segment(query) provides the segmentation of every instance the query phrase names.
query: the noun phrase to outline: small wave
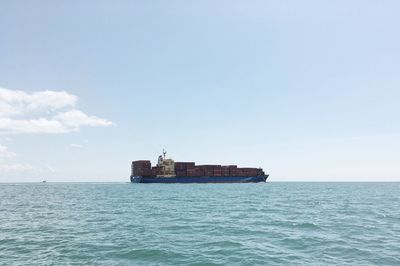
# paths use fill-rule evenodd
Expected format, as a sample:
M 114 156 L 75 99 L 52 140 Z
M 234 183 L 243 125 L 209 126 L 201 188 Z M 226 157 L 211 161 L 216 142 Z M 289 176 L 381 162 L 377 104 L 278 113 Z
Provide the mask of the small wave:
M 293 223 L 292 226 L 295 227 L 305 229 L 320 229 L 322 228 L 318 225 L 317 224 L 308 222 L 303 222 L 305 223 Z

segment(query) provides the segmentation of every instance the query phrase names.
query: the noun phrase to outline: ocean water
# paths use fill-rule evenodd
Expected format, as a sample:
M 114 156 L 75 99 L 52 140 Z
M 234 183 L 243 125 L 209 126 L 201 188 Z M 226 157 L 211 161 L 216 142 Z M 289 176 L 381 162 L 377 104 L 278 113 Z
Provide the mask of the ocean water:
M 36 184 L 0 184 L 0 265 L 334 265 L 400 265 L 400 183 L 280 183 L 246 184 L 178 184 L 82 183 L 40 183 Z

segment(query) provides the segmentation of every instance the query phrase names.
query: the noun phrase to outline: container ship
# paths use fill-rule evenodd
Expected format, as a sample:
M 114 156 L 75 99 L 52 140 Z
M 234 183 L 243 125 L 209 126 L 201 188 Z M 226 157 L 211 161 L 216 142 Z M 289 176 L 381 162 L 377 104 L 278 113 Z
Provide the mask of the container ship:
M 163 155 L 158 156 L 158 162 L 156 166 L 152 166 L 150 160 L 143 160 L 133 161 L 131 165 L 131 172 L 130 181 L 133 183 L 249 183 L 266 182 L 269 175 L 265 174 L 262 168 L 240 168 L 235 165 L 197 165 L 193 162 L 175 162 L 174 160 L 166 158 L 166 152 L 163 150 Z

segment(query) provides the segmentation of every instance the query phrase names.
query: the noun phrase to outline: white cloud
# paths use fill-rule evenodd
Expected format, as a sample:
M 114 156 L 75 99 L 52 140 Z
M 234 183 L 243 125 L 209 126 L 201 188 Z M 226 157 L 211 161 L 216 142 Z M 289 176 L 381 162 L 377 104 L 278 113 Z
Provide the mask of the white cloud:
M 45 118 L 34 119 L 30 120 L 19 120 L 7 118 L 0 118 L 0 132 L 9 133 L 64 133 L 69 132 L 75 130 L 69 130 L 62 124 L 58 121 L 54 120 L 49 120 Z
M 113 125 L 113 123 L 104 119 L 99 118 L 94 116 L 89 116 L 82 112 L 78 110 L 73 110 L 69 111 L 57 114 L 54 118 L 58 121 L 59 121 L 64 125 L 67 127 L 72 128 L 79 128 L 79 127 L 84 125 L 89 126 L 109 126 Z
M 79 131 L 81 126 L 108 126 L 115 125 L 110 121 L 94 116 L 90 116 L 75 108 L 78 97 L 63 91 L 59 92 L 53 91 L 44 91 L 29 93 L 22 91 L 11 90 L 0 88 L 0 133 L 43 133 L 52 134 L 74 132 Z M 69 110 L 59 110 L 69 108 Z
M 66 107 L 76 106 L 75 105 L 79 97 L 68 93 L 64 91 L 43 91 L 31 93 L 27 93 L 23 91 L 17 90 L 11 90 L 3 88 L 0 88 L 0 117 L 7 117 L 25 114 L 35 111 L 54 110 Z

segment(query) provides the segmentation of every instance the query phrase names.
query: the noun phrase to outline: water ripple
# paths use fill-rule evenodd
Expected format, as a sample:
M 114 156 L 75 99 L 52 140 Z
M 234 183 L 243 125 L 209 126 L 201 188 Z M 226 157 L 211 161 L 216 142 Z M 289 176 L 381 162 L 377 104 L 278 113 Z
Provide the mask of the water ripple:
M 278 265 L 286 264 L 295 265 L 400 265 L 400 183 L 279 183 L 257 184 L 137 185 L 129 184 L 57 184 L 47 183 L 43 184 L 0 184 L 0 265 L 80 265 L 84 264 L 109 265 Z

